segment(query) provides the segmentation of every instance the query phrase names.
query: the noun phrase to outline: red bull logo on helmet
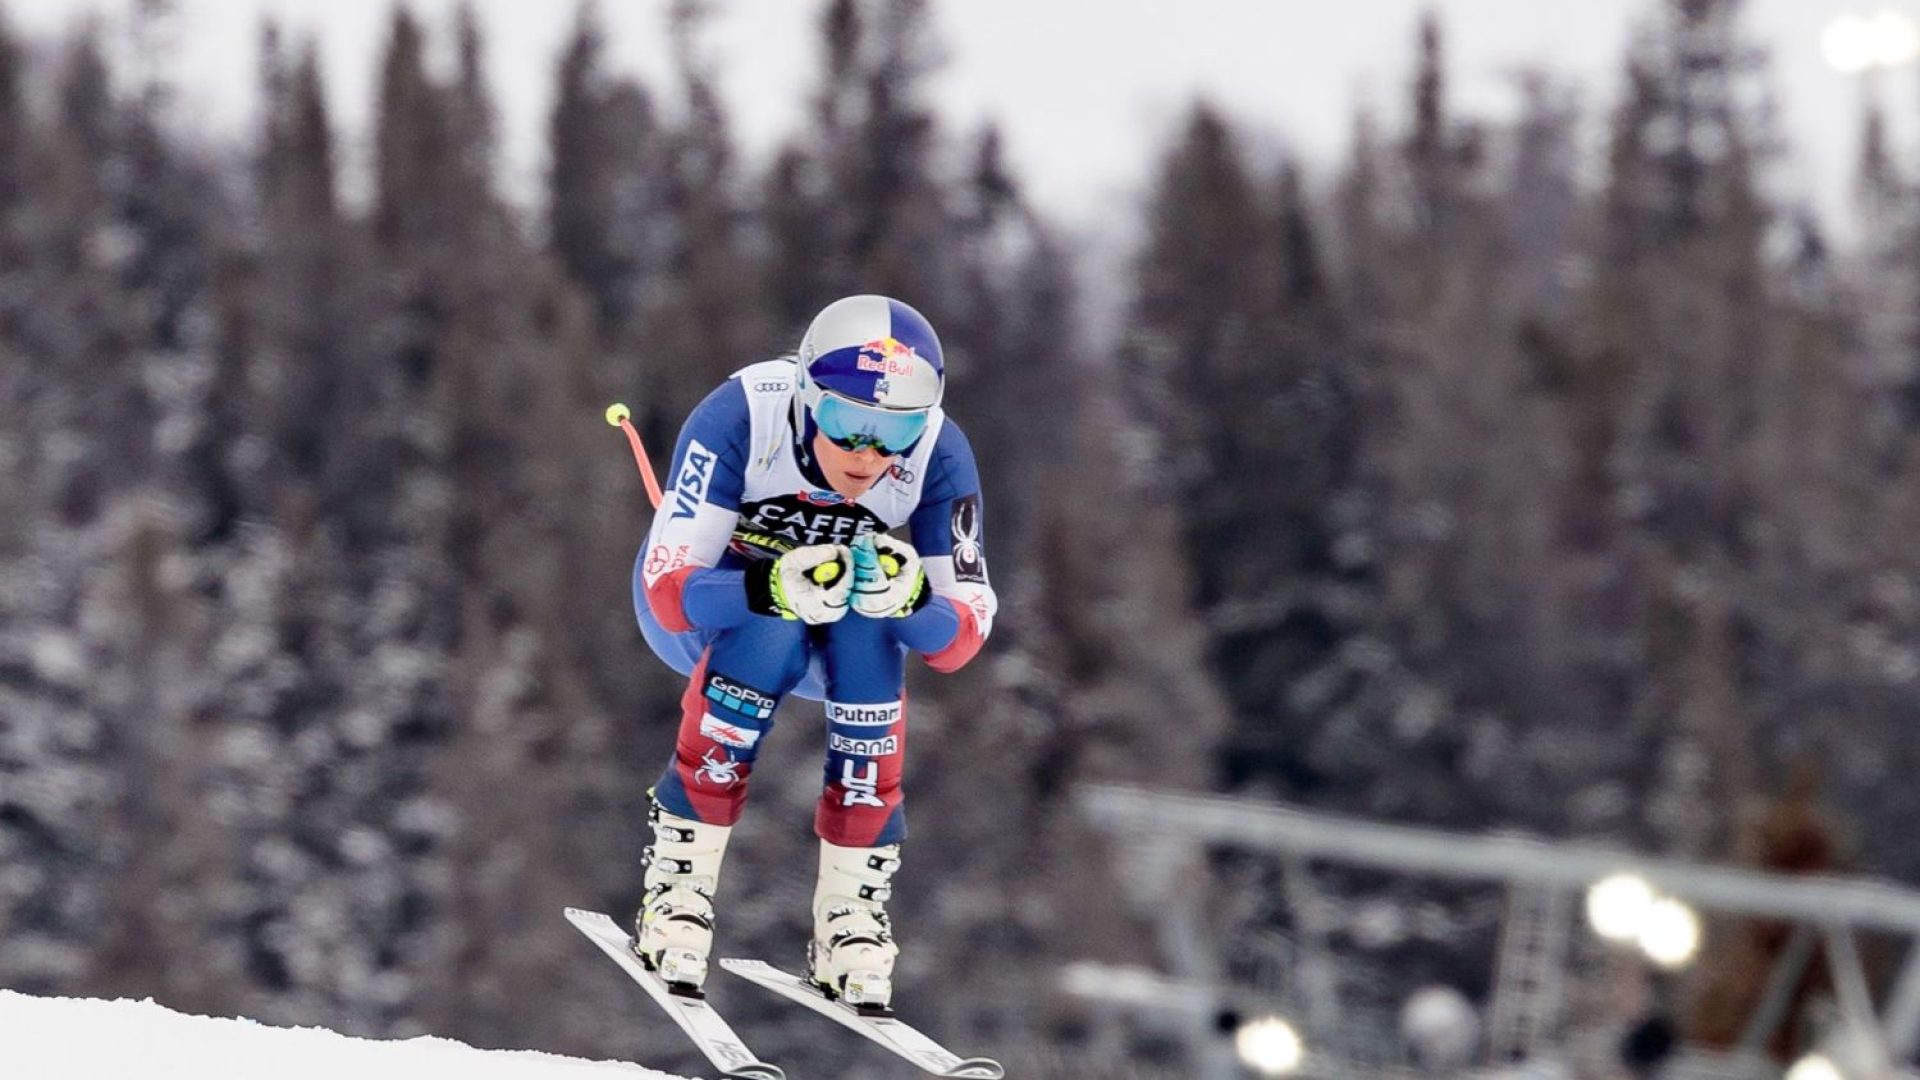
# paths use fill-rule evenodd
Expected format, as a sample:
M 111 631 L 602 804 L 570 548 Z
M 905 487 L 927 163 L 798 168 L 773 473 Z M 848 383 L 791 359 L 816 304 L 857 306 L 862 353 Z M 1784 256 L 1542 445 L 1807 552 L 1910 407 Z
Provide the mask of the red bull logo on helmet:
M 914 348 L 890 336 L 869 341 L 860 346 L 855 366 L 860 370 L 888 375 L 910 376 L 916 373 L 916 365 L 919 360 Z

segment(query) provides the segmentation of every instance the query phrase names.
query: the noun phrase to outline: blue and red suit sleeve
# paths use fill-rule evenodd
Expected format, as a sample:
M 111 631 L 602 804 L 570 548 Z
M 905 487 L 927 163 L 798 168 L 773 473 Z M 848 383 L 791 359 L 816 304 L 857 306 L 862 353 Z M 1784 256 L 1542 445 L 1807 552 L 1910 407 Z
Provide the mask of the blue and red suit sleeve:
M 737 522 L 750 424 L 745 388 L 732 378 L 708 395 L 690 414 L 679 435 L 667 477 L 669 483 L 650 529 L 642 577 L 648 607 L 662 627 L 672 632 L 739 625 L 749 617 L 741 570 L 720 568 Z
M 921 502 L 908 521 L 909 537 L 921 558 L 935 596 L 922 610 L 901 621 L 900 640 L 925 655 L 929 666 L 940 672 L 954 672 L 977 655 L 989 634 L 998 603 L 986 573 L 979 474 L 971 446 L 958 424 L 947 418 L 939 433 Z

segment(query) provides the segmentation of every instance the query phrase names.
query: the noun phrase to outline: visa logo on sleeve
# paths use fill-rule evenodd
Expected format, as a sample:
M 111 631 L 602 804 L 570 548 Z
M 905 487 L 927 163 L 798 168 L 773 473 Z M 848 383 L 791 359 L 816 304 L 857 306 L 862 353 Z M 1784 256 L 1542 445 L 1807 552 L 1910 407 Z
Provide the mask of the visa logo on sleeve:
M 689 444 L 681 468 L 675 479 L 675 504 L 672 516 L 675 519 L 692 518 L 710 486 L 715 459 L 714 454 L 695 438 Z

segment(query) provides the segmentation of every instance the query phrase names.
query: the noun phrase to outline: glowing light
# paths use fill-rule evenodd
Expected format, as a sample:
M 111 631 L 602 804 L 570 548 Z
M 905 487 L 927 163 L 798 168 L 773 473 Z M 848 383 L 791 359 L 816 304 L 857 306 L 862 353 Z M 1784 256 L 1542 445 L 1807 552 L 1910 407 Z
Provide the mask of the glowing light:
M 1304 1047 L 1293 1027 L 1280 1017 L 1270 1016 L 1250 1021 L 1240 1026 L 1235 1035 L 1235 1048 L 1242 1062 L 1262 1076 L 1281 1076 L 1295 1071 L 1304 1060 Z
M 1586 901 L 1587 918 L 1594 931 L 1602 937 L 1612 941 L 1627 942 L 1639 939 L 1649 910 L 1655 901 L 1654 892 L 1645 880 L 1633 875 L 1623 874 L 1603 879 L 1588 890 Z
M 1646 910 L 1638 939 L 1641 948 L 1652 961 L 1665 968 L 1678 968 L 1690 962 L 1697 951 L 1701 935 L 1698 918 L 1690 908 L 1676 900 L 1664 898 L 1653 902 Z
M 1920 30 L 1910 18 L 1900 12 L 1888 9 L 1878 12 L 1869 23 L 1875 46 L 1875 61 L 1881 66 L 1895 66 L 1911 62 L 1920 57 Z
M 1400 1030 L 1403 1038 L 1416 1052 L 1421 1064 L 1432 1071 L 1447 1072 L 1464 1067 L 1472 1057 L 1479 1036 L 1479 1019 L 1472 1005 L 1460 991 L 1445 985 L 1429 985 L 1416 991 L 1405 1001 L 1400 1014 Z
M 1816 1053 L 1801 1058 L 1785 1073 L 1785 1080 L 1846 1080 L 1843 1075 L 1833 1062 L 1823 1055 Z
M 1822 36 L 1822 51 L 1829 64 L 1841 73 L 1852 74 L 1861 72 L 1872 66 L 1873 54 L 1869 24 L 1862 18 L 1849 14 L 1838 18 L 1828 25 Z
M 1878 67 L 1892 67 L 1910 63 L 1920 58 L 1920 26 L 1898 10 L 1882 9 L 1869 18 L 1850 14 L 1839 17 L 1827 26 L 1822 36 L 1822 51 L 1829 64 L 1841 73 L 1856 74 Z

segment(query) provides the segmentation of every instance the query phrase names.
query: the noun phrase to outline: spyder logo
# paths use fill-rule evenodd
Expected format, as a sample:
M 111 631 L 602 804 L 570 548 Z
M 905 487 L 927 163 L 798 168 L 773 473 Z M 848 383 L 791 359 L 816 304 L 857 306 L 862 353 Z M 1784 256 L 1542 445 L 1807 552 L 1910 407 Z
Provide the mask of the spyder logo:
M 703 757 L 703 765 L 696 771 L 696 780 L 704 781 L 716 787 L 724 788 L 732 786 L 740 781 L 739 771 L 740 763 L 733 760 L 725 751 L 721 751 L 722 757 L 716 760 L 713 756 L 714 750 L 709 750 Z

